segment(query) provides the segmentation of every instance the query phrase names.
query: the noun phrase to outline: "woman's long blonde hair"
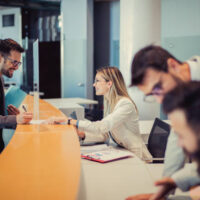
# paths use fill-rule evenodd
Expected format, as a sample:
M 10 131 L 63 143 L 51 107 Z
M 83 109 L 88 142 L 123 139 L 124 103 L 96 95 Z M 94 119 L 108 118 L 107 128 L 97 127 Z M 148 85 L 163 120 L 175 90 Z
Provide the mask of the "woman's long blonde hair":
M 104 67 L 103 67 L 97 70 L 97 74 L 98 72 L 107 82 L 110 81 L 112 82 L 112 85 L 109 91 L 108 99 L 104 97 L 104 116 L 105 116 L 113 111 L 115 106 L 120 99 L 120 98 L 125 97 L 129 98 L 132 102 L 137 110 L 137 108 L 135 104 L 128 94 L 126 86 L 122 75 L 120 71 L 117 67 L 112 67 L 108 66 Z

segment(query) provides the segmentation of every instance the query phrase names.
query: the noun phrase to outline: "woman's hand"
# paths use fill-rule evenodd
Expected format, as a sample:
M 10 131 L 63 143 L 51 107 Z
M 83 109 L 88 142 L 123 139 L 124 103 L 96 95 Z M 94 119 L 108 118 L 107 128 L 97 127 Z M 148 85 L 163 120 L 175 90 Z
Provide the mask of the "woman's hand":
M 85 132 L 79 131 L 77 128 L 76 131 L 78 135 L 81 139 L 84 139 L 85 137 Z

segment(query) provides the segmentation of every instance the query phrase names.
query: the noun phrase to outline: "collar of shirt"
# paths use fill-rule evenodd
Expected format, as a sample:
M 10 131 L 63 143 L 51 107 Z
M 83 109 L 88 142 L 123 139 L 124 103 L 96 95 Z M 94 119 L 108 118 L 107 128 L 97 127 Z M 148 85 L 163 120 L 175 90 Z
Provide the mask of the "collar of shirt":
M 190 59 L 186 61 L 189 65 L 191 74 L 191 80 L 196 81 L 200 81 L 200 56 L 195 56 Z

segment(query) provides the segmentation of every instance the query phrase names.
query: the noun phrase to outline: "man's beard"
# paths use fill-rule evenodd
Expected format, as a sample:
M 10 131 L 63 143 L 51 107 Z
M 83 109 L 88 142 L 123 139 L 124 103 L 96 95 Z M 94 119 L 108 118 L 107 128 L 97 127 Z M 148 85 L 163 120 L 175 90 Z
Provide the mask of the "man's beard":
M 12 78 L 13 76 L 13 72 L 11 75 L 9 72 L 10 69 L 6 70 L 2 69 L 2 74 L 8 77 L 8 78 Z
M 200 176 L 200 145 L 199 148 L 193 153 L 189 153 L 184 147 L 183 150 L 184 152 L 188 157 L 197 162 L 198 168 L 197 166 L 197 170 Z

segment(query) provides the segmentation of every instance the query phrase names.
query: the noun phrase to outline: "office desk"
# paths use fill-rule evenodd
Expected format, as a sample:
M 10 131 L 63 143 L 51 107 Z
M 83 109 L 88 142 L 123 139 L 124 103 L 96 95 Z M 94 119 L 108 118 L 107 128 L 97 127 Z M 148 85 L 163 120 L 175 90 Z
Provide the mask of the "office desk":
M 72 126 L 60 125 L 18 125 L 15 133 L 10 142 L 0 156 L 0 191 L 1 199 L 6 200 L 57 200 L 76 199 L 79 184 L 80 168 L 80 151 L 79 142 L 75 130 Z M 64 116 L 60 111 L 44 101 L 40 100 L 40 119 L 45 119 L 53 115 L 56 116 Z M 27 96 L 24 102 L 27 106 L 27 110 L 32 111 L 33 109 L 33 99 L 31 96 Z
M 44 100 L 57 108 L 67 116 L 70 116 L 71 113 L 75 111 L 78 119 L 84 119 L 84 107 L 78 104 L 71 102 L 64 101 L 63 99 L 46 99 Z
M 65 115 L 70 116 L 70 114 L 74 111 L 76 112 L 78 120 L 79 119 L 84 119 L 85 115 L 84 113 L 85 113 L 84 109 L 86 109 L 81 105 L 91 105 L 98 104 L 98 101 L 88 99 L 80 98 L 55 98 L 53 99 L 44 99 L 44 100 L 62 111 Z
M 70 104 L 71 103 L 82 105 L 91 105 L 98 104 L 98 101 L 89 99 L 79 98 L 54 98 L 50 99 L 43 99 L 46 101 L 50 103 L 64 104 L 66 103 Z
M 91 107 L 92 105 L 97 104 L 98 104 L 98 101 L 93 100 L 89 99 L 79 98 L 57 98 L 53 99 L 44 99 L 44 100 L 62 111 L 65 115 L 70 116 L 71 113 L 75 111 L 78 119 L 84 119 L 85 117 L 85 109 L 83 105 L 87 105 Z
M 157 191 L 153 184 L 155 179 L 154 175 L 151 172 L 147 166 L 141 161 L 135 157 L 103 164 L 98 163 L 82 159 L 81 161 L 82 167 L 81 186 L 82 188 L 79 195 L 79 200 L 103 200 L 101 199 L 108 200 L 122 200 L 129 196 L 136 194 L 143 193 L 151 193 Z M 162 171 L 162 164 L 156 171 L 156 178 L 161 177 Z
M 62 98 L 62 101 L 67 101 L 69 103 L 73 103 L 85 105 L 89 105 L 98 104 L 98 101 L 89 99 L 81 98 Z M 53 99 L 51 100 L 55 100 L 57 99 Z
M 83 159 L 81 160 L 82 170 L 80 189 L 79 196 L 78 200 L 124 200 L 126 197 L 139 194 L 150 193 L 156 192 L 158 188 L 154 187 L 154 182 L 162 177 L 163 167 L 164 169 L 164 164 L 148 164 L 143 162 L 137 158 L 127 158 L 129 159 L 120 160 L 104 164 L 102 164 Z M 178 189 L 176 191 L 176 195 L 188 195 L 188 192 L 183 192 Z

